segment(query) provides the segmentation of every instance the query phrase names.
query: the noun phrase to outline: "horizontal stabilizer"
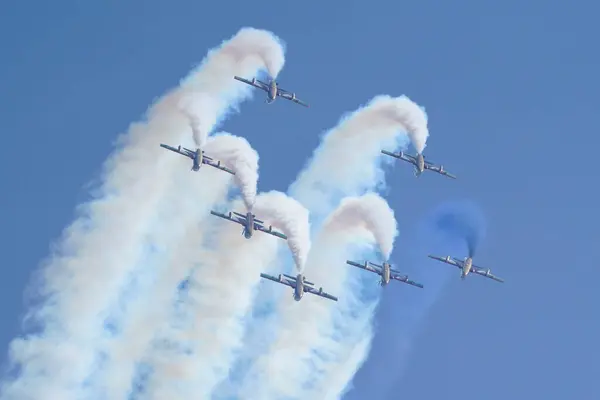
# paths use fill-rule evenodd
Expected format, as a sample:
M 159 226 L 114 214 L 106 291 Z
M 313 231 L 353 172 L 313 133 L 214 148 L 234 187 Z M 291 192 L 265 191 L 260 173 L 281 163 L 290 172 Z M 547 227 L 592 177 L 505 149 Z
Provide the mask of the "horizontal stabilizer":
M 285 274 L 281 274 L 284 276 L 290 279 L 296 280 L 296 277 L 289 275 Z
M 290 279 L 297 280 L 297 277 L 291 276 L 292 275 L 282 274 L 284 276 Z M 314 286 L 314 283 L 305 280 L 302 282 L 306 285 L 309 285 Z

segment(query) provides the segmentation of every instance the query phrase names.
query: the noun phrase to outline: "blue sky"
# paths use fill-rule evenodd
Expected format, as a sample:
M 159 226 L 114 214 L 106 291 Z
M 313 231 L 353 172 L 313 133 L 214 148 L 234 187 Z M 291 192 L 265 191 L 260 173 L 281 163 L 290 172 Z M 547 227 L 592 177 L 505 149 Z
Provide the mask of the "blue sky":
M 314 3 L 265 1 L 258 3 L 227 1 L 209 5 L 187 0 L 170 2 L 110 1 L 91 5 L 68 0 L 46 5 L 6 2 L 0 7 L 0 44 L 4 54 L 0 69 L 0 118 L 5 132 L 0 154 L 3 189 L 0 235 L 4 256 L 0 295 L 0 340 L 3 350 L 20 329 L 24 291 L 30 275 L 73 215 L 75 206 L 87 198 L 85 185 L 96 178 L 115 138 L 143 113 L 152 100 L 177 83 L 210 49 L 245 25 L 271 30 L 287 42 L 286 64 L 279 82 L 312 104 L 310 110 L 280 101 L 268 107 L 260 100 L 242 105 L 242 113 L 225 122 L 224 130 L 247 138 L 261 156 L 259 190 L 285 190 L 315 148 L 322 132 L 334 126 L 343 113 L 354 110 L 377 94 L 406 95 L 427 109 L 431 134 L 425 154 L 458 175 L 456 182 L 430 174 L 416 180 L 408 166 L 397 164 L 388 174 L 388 201 L 395 211 L 400 231 L 392 261 L 405 267 L 427 287 L 422 291 L 398 284 L 386 288 L 377 318 L 377 334 L 370 358 L 355 379 L 355 389 L 345 397 L 395 399 L 400 391 L 407 398 L 433 399 L 449 395 L 466 399 L 542 398 L 547 399 L 596 399 L 600 391 L 597 385 L 600 324 L 597 315 L 599 271 L 590 251 L 600 238 L 595 150 L 598 143 L 594 118 L 599 88 L 596 15 L 599 7 L 590 1 L 568 6 L 558 1 L 502 2 L 469 1 L 396 3 L 379 1 Z M 427 243 L 418 233 L 418 228 L 437 205 L 457 199 L 476 201 L 486 216 L 488 228 L 475 260 L 506 279 L 504 286 L 475 277 L 462 282 L 455 273 L 445 284 L 436 274 L 446 267 L 426 261 Z M 412 306 L 422 311 L 413 322 L 406 322 Z M 427 293 L 428 284 L 441 287 Z

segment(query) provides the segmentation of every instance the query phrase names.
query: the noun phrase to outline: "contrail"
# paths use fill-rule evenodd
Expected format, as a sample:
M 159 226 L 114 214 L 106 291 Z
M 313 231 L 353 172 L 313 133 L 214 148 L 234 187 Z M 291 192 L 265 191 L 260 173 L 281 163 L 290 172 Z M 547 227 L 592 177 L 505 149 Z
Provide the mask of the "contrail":
M 315 296 L 306 295 L 299 304 L 286 296 L 278 309 L 279 322 L 275 339 L 266 353 L 259 355 L 244 381 L 238 397 L 245 393 L 251 393 L 258 398 L 291 398 L 302 397 L 323 374 L 336 375 L 332 371 L 340 367 L 340 361 L 347 359 L 348 341 L 353 346 L 365 337 L 355 337 L 357 331 L 366 332 L 365 320 L 371 317 L 373 305 L 361 298 L 359 276 L 346 264 L 346 260 L 368 253 L 374 240 L 385 260 L 389 257 L 397 231 L 396 221 L 393 212 L 385 200 L 376 194 L 369 193 L 359 197 L 345 198 L 340 205 L 325 222 L 309 254 L 306 270 L 306 278 L 325 291 L 339 296 L 338 304 Z M 347 368 L 344 375 L 351 377 L 347 369 L 355 371 L 367 354 L 363 353 L 361 358 Z M 308 398 L 322 398 L 321 395 Z M 348 384 L 346 380 L 341 388 Z
M 381 149 L 407 145 L 406 136 L 400 136 L 405 132 L 411 137 L 428 137 L 427 118 L 424 110 L 405 96 L 395 98 L 385 95 L 380 95 L 372 99 L 368 105 L 342 118 L 336 127 L 326 133 L 308 164 L 290 188 L 290 193 L 310 210 L 313 217 L 326 215 L 342 197 L 356 195 L 383 185 L 383 173 L 380 167 Z
M 162 264 L 154 282 L 150 286 L 146 292 L 138 294 L 128 307 L 129 318 L 125 322 L 124 331 L 110 342 L 106 351 L 108 360 L 103 367 L 103 376 L 94 380 L 99 392 L 103 392 L 106 398 L 125 398 L 130 390 L 135 370 L 136 362 L 140 360 L 161 326 L 168 323 L 168 317 L 175 301 L 177 286 L 181 281 L 185 280 L 196 262 L 194 249 L 202 244 L 202 231 L 194 229 L 197 225 L 206 224 L 210 209 L 215 205 L 226 200 L 228 185 L 231 180 L 229 174 L 209 167 L 203 167 L 201 174 L 184 174 L 191 178 L 184 182 L 184 187 L 191 193 L 183 196 L 178 192 L 179 198 L 187 200 L 188 204 L 184 206 L 180 204 L 176 209 L 188 222 L 180 221 L 187 228 L 179 231 L 173 239 L 175 243 Z M 243 182 L 250 192 L 256 193 L 256 181 L 248 181 L 248 177 L 257 176 L 258 156 L 245 139 L 227 134 L 220 134 L 208 139 L 206 146 L 206 152 L 214 156 L 236 172 L 238 182 Z M 236 166 L 243 166 L 243 171 L 238 170 Z M 190 195 L 194 193 L 203 193 L 199 196 Z M 249 170 L 248 166 L 253 166 L 253 171 Z
M 285 243 L 280 239 L 257 231 L 249 241 L 240 234 L 242 226 L 225 221 L 221 223 L 215 220 L 216 229 L 213 246 L 205 246 L 200 268 L 196 269 L 190 279 L 187 308 L 191 310 L 191 322 L 181 331 L 176 329 L 168 334 L 171 341 L 180 343 L 179 347 L 185 350 L 159 348 L 153 355 L 154 372 L 145 398 L 180 398 L 193 395 L 199 398 L 208 398 L 217 383 L 227 376 L 228 368 L 242 342 L 244 331 L 244 318 L 251 307 L 255 287 L 260 280 L 260 272 L 272 270 L 277 257 L 277 247 Z M 254 213 L 267 224 L 279 229 L 288 236 L 288 244 L 300 264 L 310 243 L 304 233 L 309 231 L 308 213 L 299 203 L 280 192 L 274 191 L 257 195 Z M 240 201 L 232 202 L 233 209 L 240 206 Z
M 250 96 L 250 90 L 232 80 L 232 74 L 252 75 L 265 68 L 276 76 L 283 65 L 283 48 L 279 40 L 269 32 L 245 27 L 231 39 L 209 53 L 202 65 L 181 82 L 180 86 L 166 95 L 150 108 L 144 121 L 132 125 L 127 133 L 120 137 L 117 148 L 104 165 L 101 184 L 95 199 L 78 208 L 80 216 L 64 231 L 59 245 L 37 275 L 34 291 L 41 299 L 25 320 L 38 331 L 12 341 L 9 353 L 9 362 L 17 373 L 17 378 L 3 383 L 2 392 L 5 397 L 24 399 L 57 398 L 67 400 L 74 398 L 94 363 L 96 342 L 103 336 L 103 322 L 109 314 L 108 307 L 115 302 L 130 272 L 144 254 L 144 237 L 156 226 L 155 210 L 162 199 L 171 177 L 181 165 L 172 155 L 167 155 L 157 145 L 162 141 L 176 142 L 185 138 L 189 128 L 180 108 L 183 100 L 189 101 L 193 113 L 201 116 L 206 132 L 232 108 Z M 201 110 L 193 109 L 193 100 L 197 92 L 215 96 L 212 105 Z

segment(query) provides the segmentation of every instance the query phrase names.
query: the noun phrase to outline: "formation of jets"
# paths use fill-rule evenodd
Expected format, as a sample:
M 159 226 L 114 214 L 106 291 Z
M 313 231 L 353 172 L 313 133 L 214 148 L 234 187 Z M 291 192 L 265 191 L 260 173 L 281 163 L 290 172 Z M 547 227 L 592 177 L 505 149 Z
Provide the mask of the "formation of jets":
M 285 234 L 274 230 L 272 226 L 265 227 L 265 222 L 256 218 L 256 215 L 249 211 L 245 214 L 232 211 L 226 214 L 211 210 L 212 215 L 216 216 L 243 226 L 242 235 L 247 239 L 251 239 L 256 230 L 285 240 L 289 239 Z M 337 297 L 323 291 L 322 287 L 316 289 L 314 283 L 307 281 L 301 272 L 295 276 L 280 273 L 277 277 L 262 273 L 259 277 L 291 287 L 294 291 L 293 296 L 294 300 L 300 301 L 306 292 L 329 300 L 338 301 Z M 388 263 L 384 261 L 381 265 L 368 261 L 362 263 L 346 260 L 347 264 L 379 275 L 379 285 L 383 287 L 389 284 L 393 280 L 405 283 L 420 288 L 424 288 L 422 284 L 409 279 L 409 277 L 396 270 Z M 426 160 L 422 153 L 412 155 L 401 152 L 396 153 L 381 149 L 382 154 L 407 162 L 413 165 L 415 177 L 419 177 L 426 170 L 432 171 L 456 180 L 456 176 L 446 171 L 443 166 Z M 309 108 L 308 104 L 296 98 L 296 94 L 280 88 L 278 83 L 273 79 L 266 83 L 254 78 L 250 80 L 234 75 L 234 79 L 264 91 L 267 95 L 266 103 L 271 104 L 279 97 L 286 99 Z M 189 158 L 192 160 L 192 171 L 198 172 L 203 164 L 208 165 L 233 175 L 235 171 L 221 164 L 221 162 L 206 155 L 202 149 L 191 150 L 180 146 L 176 148 L 165 144 L 159 144 L 164 148 Z M 461 278 L 465 279 L 469 273 L 480 275 L 502 283 L 504 280 L 492 274 L 489 269 L 484 269 L 474 265 L 471 256 L 461 259 L 449 256 L 443 257 L 429 255 L 429 257 L 444 263 L 455 266 L 461 270 Z

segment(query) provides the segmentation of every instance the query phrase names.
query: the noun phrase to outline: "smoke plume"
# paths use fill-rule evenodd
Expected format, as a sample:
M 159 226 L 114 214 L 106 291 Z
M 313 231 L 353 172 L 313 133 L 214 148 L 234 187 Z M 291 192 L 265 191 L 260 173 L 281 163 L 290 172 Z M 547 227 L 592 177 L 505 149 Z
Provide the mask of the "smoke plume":
M 356 337 L 356 332 L 366 332 L 365 320 L 370 318 L 372 310 L 360 297 L 357 276 L 346 263 L 347 259 L 361 255 L 375 243 L 385 258 L 389 257 L 397 231 L 396 223 L 393 212 L 385 200 L 371 192 L 360 197 L 344 199 L 340 205 L 327 219 L 317 237 L 309 254 L 306 269 L 306 278 L 325 291 L 340 297 L 337 303 L 307 293 L 299 304 L 288 297 L 284 297 L 277 312 L 279 319 L 276 328 L 276 338 L 266 352 L 259 355 L 251 367 L 243 383 L 240 393 L 253 393 L 259 398 L 286 398 L 306 392 L 314 382 L 318 382 L 321 374 L 330 373 L 339 366 L 341 360 L 346 358 L 349 340 L 353 345 L 364 338 Z M 302 318 L 297 318 L 297 308 L 302 306 Z M 349 368 L 356 370 L 357 364 Z
M 39 295 L 39 305 L 31 310 L 27 319 L 38 331 L 13 340 L 10 349 L 10 363 L 19 373 L 14 380 L 4 383 L 2 391 L 5 396 L 24 399 L 57 398 L 67 400 L 81 396 L 81 387 L 95 364 L 97 344 L 107 317 L 111 315 L 111 306 L 116 305 L 134 267 L 144 258 L 146 236 L 150 234 L 160 243 L 161 237 L 152 232 L 162 228 L 156 210 L 168 191 L 171 177 L 180 170 L 182 160 L 158 147 L 159 142 L 177 142 L 189 136 L 189 122 L 181 112 L 180 104 L 184 98 L 193 105 L 195 96 L 202 92 L 213 101 L 204 109 L 193 109 L 208 133 L 214 124 L 225 117 L 228 111 L 250 96 L 250 90 L 234 84 L 233 75 L 253 75 L 265 68 L 276 75 L 283 65 L 283 48 L 279 40 L 269 32 L 246 28 L 221 46 L 211 51 L 202 64 L 181 82 L 180 86 L 162 98 L 148 110 L 145 121 L 132 124 L 128 132 L 120 137 L 115 151 L 104 165 L 101 184 L 95 199 L 78 208 L 78 218 L 63 233 L 60 243 L 37 276 L 36 286 L 32 291 Z M 187 196 L 186 188 L 181 188 L 181 196 Z M 172 229 L 164 229 L 171 236 Z
M 210 148 L 210 156 L 221 162 L 235 171 L 234 179 L 241 192 L 244 203 L 248 211 L 252 211 L 255 201 L 257 191 L 258 173 L 258 164 L 259 156 L 251 147 L 249 143 L 243 138 L 223 132 L 216 135 L 221 139 L 217 143 L 213 143 Z
M 481 241 L 485 235 L 485 219 L 482 211 L 475 203 L 468 201 L 461 201 L 459 202 L 447 203 L 439 207 L 436 213 L 435 222 L 435 226 L 443 233 L 447 235 L 452 239 L 458 239 L 465 242 L 467 248 L 469 258 L 474 256 Z
M 383 184 L 383 173 L 380 168 L 381 148 L 396 148 L 399 144 L 406 146 L 406 137 L 402 138 L 400 133 L 407 133 L 413 137 L 427 137 L 427 119 L 424 111 L 405 96 L 395 98 L 385 95 L 381 95 L 374 98 L 364 107 L 342 118 L 338 124 L 324 135 L 318 148 L 307 165 L 290 188 L 293 197 L 297 199 L 316 216 L 326 214 L 341 197 L 357 195 Z

